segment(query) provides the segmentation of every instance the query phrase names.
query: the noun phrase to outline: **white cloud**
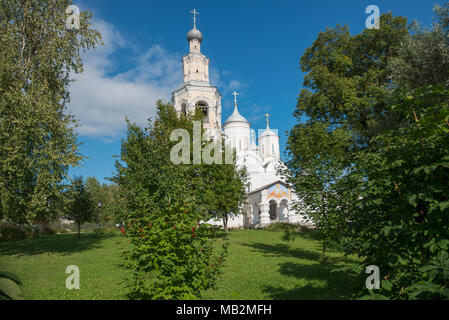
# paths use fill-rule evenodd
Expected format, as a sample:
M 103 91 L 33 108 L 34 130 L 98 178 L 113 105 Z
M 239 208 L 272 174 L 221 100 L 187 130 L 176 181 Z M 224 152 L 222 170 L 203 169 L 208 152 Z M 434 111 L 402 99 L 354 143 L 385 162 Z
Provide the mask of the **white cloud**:
M 102 35 L 104 46 L 88 52 L 84 56 L 84 73 L 75 77 L 76 81 L 71 84 L 71 102 L 68 110 L 78 119 L 81 126 L 77 130 L 83 136 L 99 137 L 106 141 L 113 141 L 120 136 L 125 128 L 125 117 L 141 126 L 147 124 L 147 120 L 155 115 L 155 104 L 158 99 L 170 101 L 172 92 L 179 87 L 182 82 L 181 54 L 173 54 L 156 44 L 147 49 L 143 50 L 124 36 L 109 23 L 102 20 L 96 20 L 93 28 L 97 29 Z M 222 71 L 211 66 L 210 72 L 211 84 L 217 86 L 223 95 L 223 107 L 233 111 L 233 98 L 231 94 L 234 90 L 245 91 L 246 85 L 234 77 L 230 71 Z M 126 70 L 117 70 L 117 59 L 125 59 L 132 66 Z
M 154 45 L 142 54 L 133 58 L 133 67 L 125 71 L 117 72 L 113 55 L 119 50 L 137 49 L 135 45 L 127 40 L 109 23 L 102 21 L 97 21 L 93 28 L 99 30 L 103 37 L 104 46 L 87 53 L 84 58 L 85 65 L 83 74 L 77 76 L 71 87 L 71 102 L 69 108 L 70 112 L 78 119 L 81 125 L 77 131 L 84 136 L 95 136 L 107 139 L 113 139 L 118 137 L 125 127 L 125 116 L 140 125 L 145 125 L 148 118 L 155 115 L 155 102 L 159 99 L 169 100 L 170 94 L 181 82 L 182 74 L 180 60 L 176 55 L 172 55 L 158 45 Z

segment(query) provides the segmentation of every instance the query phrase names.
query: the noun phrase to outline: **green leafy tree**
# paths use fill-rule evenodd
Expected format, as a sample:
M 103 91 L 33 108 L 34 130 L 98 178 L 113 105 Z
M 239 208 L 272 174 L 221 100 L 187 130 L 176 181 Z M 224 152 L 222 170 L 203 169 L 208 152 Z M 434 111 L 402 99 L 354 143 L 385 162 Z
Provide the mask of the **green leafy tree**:
M 114 180 L 119 186 L 125 209 L 121 217 L 125 223 L 126 233 L 130 240 L 130 247 L 127 257 L 127 266 L 134 270 L 130 296 L 135 299 L 189 299 L 200 298 L 202 291 L 215 286 L 227 251 L 226 241 L 221 252 L 214 248 L 213 229 L 200 221 L 206 221 L 214 215 L 221 215 L 238 206 L 241 196 L 226 191 L 226 184 L 221 180 L 229 178 L 229 167 L 222 165 L 193 164 L 193 120 L 202 121 L 203 114 L 199 112 L 191 116 L 178 115 L 171 105 L 158 102 L 156 118 L 144 129 L 128 122 L 128 131 L 126 139 L 122 143 L 121 162 L 117 162 L 117 174 Z M 170 158 L 172 149 L 177 143 L 170 140 L 171 135 L 175 129 L 185 129 L 189 134 L 186 151 L 190 151 L 189 159 L 191 164 L 174 164 Z M 230 196 L 227 201 L 233 203 L 222 208 L 214 201 L 216 186 L 223 186 L 223 192 Z M 200 147 L 204 149 L 208 143 L 203 142 Z
M 389 61 L 398 56 L 401 49 L 401 42 L 408 36 L 408 32 L 405 18 L 385 14 L 380 17 L 381 29 L 364 30 L 361 34 L 351 36 L 347 26 L 330 29 L 319 33 L 317 40 L 308 48 L 300 59 L 301 69 L 305 72 L 304 85 L 298 97 L 297 108 L 294 113 L 299 122 L 290 132 L 287 147 L 287 169 L 282 172 L 302 201 L 294 205 L 299 209 L 305 206 L 308 215 L 323 233 L 323 250 L 327 239 L 337 238 L 346 231 L 350 224 L 350 213 L 354 211 L 359 195 L 359 180 L 349 179 L 356 163 L 356 156 L 368 148 L 374 136 L 397 121 L 388 109 L 388 102 L 391 84 L 389 70 Z
M 204 179 L 209 179 L 213 184 L 206 185 L 204 192 L 205 199 L 209 208 L 210 217 L 214 219 L 220 219 L 223 221 L 224 231 L 228 233 L 228 220 L 230 216 L 240 214 L 242 206 L 246 199 L 246 195 L 247 173 L 245 168 L 237 169 L 235 165 L 235 151 L 233 151 L 233 159 L 234 163 L 230 164 L 213 164 L 208 167 L 206 172 L 207 176 L 203 176 Z M 227 147 L 223 138 L 222 143 L 222 151 Z
M 397 92 L 391 104 L 391 111 L 399 114 L 404 120 L 402 124 L 375 137 L 369 151 L 359 155 L 357 174 L 365 178 L 361 185 L 360 200 L 356 210 L 350 216 L 352 227 L 347 236 L 347 251 L 365 257 L 366 263 L 378 265 L 385 276 L 383 288 L 387 297 L 403 299 L 412 298 L 449 298 L 447 263 L 442 262 L 447 255 L 449 240 L 449 127 L 449 91 L 441 88 L 429 87 L 410 92 L 402 91 Z
M 69 101 L 69 86 L 73 75 L 84 71 L 80 52 L 95 47 L 100 43 L 100 34 L 91 28 L 91 12 L 81 12 L 79 30 L 66 30 L 66 8 L 73 3 L 68 0 L 38 0 L 34 1 L 16 0 L 2 0 L 0 6 L 0 195 L 0 218 L 17 223 L 28 223 L 51 220 L 59 214 L 62 200 L 63 181 L 68 178 L 67 173 L 70 166 L 77 165 L 82 158 L 79 152 L 74 129 L 76 123 L 65 107 Z
M 370 294 L 370 298 L 414 299 L 435 299 L 448 298 L 447 274 L 448 227 L 448 154 L 449 132 L 448 93 L 445 77 L 432 77 L 433 63 L 439 62 L 444 66 L 445 41 L 429 41 L 426 50 L 422 50 L 422 38 L 437 39 L 434 33 L 411 37 L 406 32 L 404 19 L 384 15 L 381 19 L 381 30 L 366 30 L 359 35 L 352 37 L 338 29 L 322 33 L 312 48 L 307 50 L 301 61 L 306 72 L 305 87 L 299 97 L 296 115 L 305 121 L 295 126 L 289 137 L 289 178 L 293 185 L 305 198 L 306 203 L 319 208 L 324 202 L 327 211 L 317 217 L 318 209 L 310 214 L 319 223 L 324 216 L 328 226 L 325 230 L 326 235 L 337 235 L 345 252 L 363 257 L 363 265 L 355 269 L 366 277 L 363 266 L 374 264 L 379 266 L 383 277 L 380 294 Z M 424 68 L 423 77 L 417 81 L 410 75 L 418 72 L 416 61 Z M 313 198 L 313 192 L 328 192 L 323 202 Z M 436 53 L 427 57 L 419 57 L 418 50 Z M 447 11 L 437 11 L 442 21 L 446 21 Z M 412 67 L 401 65 L 399 61 L 408 61 Z M 443 33 L 445 23 L 441 22 L 438 27 Z M 311 141 L 312 146 L 307 146 L 307 140 Z M 413 81 L 423 87 L 417 88 Z
M 98 181 L 95 177 L 88 177 L 86 181 L 86 186 L 87 190 L 91 193 L 94 201 L 97 205 L 95 209 L 98 223 L 104 223 L 111 222 L 115 221 L 115 214 L 118 209 L 119 194 L 119 190 L 118 186 L 114 183 L 109 184 L 105 183 L 101 184 Z
M 449 89 L 449 3 L 445 2 L 443 6 L 435 5 L 434 8 L 435 15 L 433 27 L 432 29 L 425 28 L 416 22 L 412 23 L 410 27 L 411 32 L 411 36 L 405 39 L 402 46 L 400 55 L 390 61 L 390 68 L 394 85 L 400 88 L 409 90 L 431 85 L 442 85 Z
M 70 192 L 69 192 L 71 199 L 67 216 L 67 218 L 74 221 L 77 225 L 78 234 L 78 239 L 80 239 L 80 235 L 81 229 L 82 224 L 86 222 L 92 222 L 97 219 L 96 212 L 96 203 L 93 198 L 92 194 L 87 190 L 85 183 L 82 177 L 77 177 L 73 180 Z

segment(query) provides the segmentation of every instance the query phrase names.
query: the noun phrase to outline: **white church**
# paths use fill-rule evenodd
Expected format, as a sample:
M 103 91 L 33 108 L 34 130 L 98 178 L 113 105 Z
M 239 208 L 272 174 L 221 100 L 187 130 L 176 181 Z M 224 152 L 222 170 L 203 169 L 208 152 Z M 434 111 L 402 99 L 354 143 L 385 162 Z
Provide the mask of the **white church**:
M 222 97 L 218 89 L 209 83 L 209 69 L 210 59 L 201 53 L 202 33 L 196 28 L 196 19 L 197 11 L 193 9 L 194 27 L 187 34 L 190 52 L 182 58 L 184 84 L 172 94 L 172 103 L 177 112 L 186 114 L 199 108 L 204 112 L 205 116 L 203 125 L 206 131 L 213 139 L 224 135 L 227 144 L 232 146 L 236 150 L 237 166 L 245 166 L 247 170 L 249 179 L 248 196 L 246 203 L 241 210 L 241 214 L 230 216 L 228 222 L 228 228 L 251 227 L 261 227 L 278 222 L 286 222 L 294 224 L 307 224 L 305 214 L 293 211 L 292 202 L 298 199 L 277 172 L 277 168 L 284 165 L 280 159 L 279 137 L 277 131 L 270 129 L 267 113 L 267 127 L 256 138 L 256 133 L 246 118 L 239 113 L 237 105 L 237 92 L 233 92 L 235 105 L 234 112 L 222 125 L 222 110 L 221 101 Z M 218 226 L 223 224 L 222 220 L 212 221 L 207 222 Z

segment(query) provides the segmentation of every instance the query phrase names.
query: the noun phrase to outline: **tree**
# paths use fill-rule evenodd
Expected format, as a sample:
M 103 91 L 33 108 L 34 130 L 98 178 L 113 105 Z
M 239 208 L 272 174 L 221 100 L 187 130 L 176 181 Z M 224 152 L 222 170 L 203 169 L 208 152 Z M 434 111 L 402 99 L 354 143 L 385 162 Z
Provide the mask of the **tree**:
M 449 208 L 448 187 L 449 114 L 446 75 L 433 77 L 436 68 L 432 64 L 445 67 L 444 54 L 447 44 L 439 40 L 438 32 L 443 32 L 446 23 L 441 22 L 436 33 L 410 37 L 406 31 L 404 18 L 381 17 L 381 30 L 366 30 L 353 38 L 338 28 L 319 35 L 318 39 L 302 58 L 303 70 L 309 72 L 305 79 L 305 87 L 299 97 L 296 115 L 307 119 L 292 129 L 287 146 L 289 152 L 288 171 L 289 179 L 310 205 L 325 208 L 322 215 L 312 211 L 311 215 L 318 222 L 324 221 L 327 226 L 324 230 L 327 236 L 337 236 L 346 254 L 358 254 L 363 260 L 363 266 L 378 265 L 383 275 L 381 296 L 396 299 L 424 298 L 435 299 L 449 298 L 447 252 L 449 245 L 448 213 Z M 313 196 L 317 193 L 328 192 L 323 202 Z M 423 69 L 423 77 L 417 80 L 418 72 L 416 61 Z M 446 21 L 447 10 L 438 12 L 441 21 Z M 420 56 L 417 51 L 432 53 L 429 57 Z M 424 45 L 430 46 L 424 50 L 423 39 L 434 39 Z
M 434 5 L 435 21 L 431 30 L 423 27 L 416 22 L 412 23 L 410 27 L 412 35 L 404 40 L 400 55 L 390 61 L 390 68 L 393 82 L 397 87 L 410 90 L 431 85 L 442 85 L 449 89 L 449 3 L 445 2 L 443 6 Z
M 78 240 L 80 237 L 81 225 L 86 222 L 91 222 L 96 220 L 96 204 L 93 198 L 91 193 L 87 189 L 85 183 L 82 177 L 75 177 L 73 181 L 70 193 L 71 197 L 71 202 L 69 206 L 68 219 L 73 220 L 77 224 L 78 234 Z
M 449 298 L 449 266 L 446 261 L 449 244 L 449 91 L 442 88 L 429 87 L 408 91 L 397 91 L 390 107 L 392 112 L 398 113 L 404 121 L 400 126 L 384 132 L 374 138 L 368 152 L 359 155 L 357 167 L 352 176 L 365 178 L 359 180 L 360 200 L 350 216 L 352 227 L 345 236 L 347 245 L 345 251 L 363 256 L 366 264 L 376 264 L 385 276 L 382 287 L 384 295 L 397 299 L 419 298 L 424 299 L 434 299 Z
M 95 177 L 88 177 L 86 181 L 86 186 L 87 190 L 91 193 L 94 201 L 97 205 L 95 209 L 98 219 L 97 223 L 103 223 L 115 221 L 115 212 L 120 209 L 118 208 L 119 202 L 119 191 L 118 187 L 115 183 L 105 184 L 107 183 L 100 184 Z
M 157 105 L 157 115 L 147 128 L 141 128 L 128 122 L 128 131 L 126 139 L 122 141 L 121 161 L 116 163 L 117 173 L 113 180 L 119 185 L 125 209 L 122 217 L 131 246 L 127 256 L 127 266 L 133 270 L 133 277 L 130 296 L 136 299 L 189 299 L 201 297 L 202 291 L 215 286 L 227 251 L 226 241 L 221 252 L 216 250 L 212 236 L 213 229 L 200 221 L 208 221 L 214 214 L 222 216 L 231 208 L 238 207 L 241 196 L 222 190 L 231 197 L 226 200 L 231 203 L 222 208 L 214 200 L 217 186 L 227 187 L 225 179 L 230 177 L 231 166 L 220 165 L 192 164 L 193 154 L 193 121 L 201 121 L 204 116 L 201 111 L 186 116 L 178 115 L 173 106 L 159 101 Z M 169 139 L 175 129 L 182 129 L 190 135 L 187 140 L 190 164 L 173 164 L 170 154 L 177 143 Z M 202 141 L 201 150 L 208 144 Z M 205 132 L 201 127 L 201 136 Z
M 337 238 L 346 231 L 350 224 L 350 215 L 356 205 L 359 196 L 358 181 L 348 178 L 354 169 L 357 155 L 367 149 L 371 142 L 371 138 L 395 123 L 396 119 L 387 107 L 390 91 L 389 60 L 398 56 L 401 49 L 401 43 L 408 34 L 405 18 L 385 14 L 380 17 L 381 29 L 364 30 L 361 34 L 351 36 L 347 26 L 341 26 L 321 32 L 311 47 L 307 48 L 300 61 L 302 71 L 306 73 L 294 115 L 300 122 L 290 131 L 287 146 L 287 169 L 282 171 L 302 202 L 295 204 L 298 209 L 305 205 L 308 210 L 308 215 L 323 233 L 323 250 L 327 239 Z
M 235 165 L 235 152 L 233 152 L 233 164 L 213 164 L 208 166 L 205 171 L 206 174 L 203 178 L 212 182 L 207 186 L 204 191 L 205 200 L 209 207 L 210 218 L 218 219 L 222 219 L 225 232 L 228 232 L 228 222 L 229 216 L 239 214 L 246 199 L 247 172 L 245 167 L 237 169 Z M 225 150 L 228 146 L 225 145 L 225 140 L 221 140 L 222 146 L 221 150 Z
M 79 30 L 67 30 L 65 23 L 67 18 L 66 9 L 72 2 L 68 0 L 38 0 L 34 1 L 16 0 L 2 0 L 0 7 L 0 174 L 0 218 L 19 223 L 28 223 L 52 220 L 58 215 L 62 201 L 63 181 L 67 179 L 68 167 L 77 165 L 83 157 L 79 152 L 75 132 L 76 122 L 67 112 L 66 106 L 69 101 L 69 87 L 73 75 L 84 71 L 80 51 L 90 49 L 100 44 L 100 33 L 90 28 L 92 14 L 88 12 L 81 12 Z

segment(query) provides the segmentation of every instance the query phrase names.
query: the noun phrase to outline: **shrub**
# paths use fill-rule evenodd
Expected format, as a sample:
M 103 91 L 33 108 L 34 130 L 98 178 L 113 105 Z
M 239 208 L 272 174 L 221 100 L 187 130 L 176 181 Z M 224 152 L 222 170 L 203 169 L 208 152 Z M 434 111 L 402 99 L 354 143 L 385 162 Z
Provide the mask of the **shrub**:
M 277 223 L 271 224 L 265 227 L 264 230 L 269 231 L 277 232 L 279 231 L 292 230 L 293 225 L 288 223 L 281 222 Z
M 0 242 L 5 242 L 23 240 L 31 236 L 32 232 L 18 225 L 6 223 L 2 223 L 1 225 L 0 223 Z

